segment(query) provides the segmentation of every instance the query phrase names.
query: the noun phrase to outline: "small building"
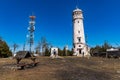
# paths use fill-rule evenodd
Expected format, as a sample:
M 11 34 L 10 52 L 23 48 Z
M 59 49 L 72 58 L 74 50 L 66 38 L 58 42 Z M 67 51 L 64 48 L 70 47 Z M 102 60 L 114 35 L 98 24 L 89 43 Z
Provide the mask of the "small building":
M 17 64 L 19 64 L 22 59 L 26 58 L 30 58 L 35 62 L 35 58 L 34 60 L 30 57 L 32 57 L 31 53 L 28 51 L 18 51 L 15 56 L 16 61 L 17 59 Z
M 55 58 L 59 57 L 58 56 L 58 48 L 54 47 L 52 48 L 51 49 L 51 53 L 50 57 Z
M 110 48 L 112 49 L 107 49 L 106 52 L 106 57 L 110 58 L 114 57 L 112 58 L 120 58 L 120 50 L 118 49 Z
M 28 51 L 18 51 L 15 56 L 15 58 L 27 58 L 32 57 L 31 53 Z

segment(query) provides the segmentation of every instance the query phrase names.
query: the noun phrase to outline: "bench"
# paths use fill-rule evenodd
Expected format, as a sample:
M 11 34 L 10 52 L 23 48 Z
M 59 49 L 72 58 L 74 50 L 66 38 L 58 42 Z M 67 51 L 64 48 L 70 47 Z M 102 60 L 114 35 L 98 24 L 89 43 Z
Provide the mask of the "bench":
M 23 64 L 17 64 L 17 67 L 19 67 L 18 70 L 22 70 L 26 68 L 29 68 L 37 66 L 37 64 L 40 62 L 33 62 L 35 63 Z
M 36 62 L 31 64 L 34 66 L 38 66 L 36 65 L 40 62 Z
M 18 69 L 21 70 L 25 69 L 26 64 L 17 64 Z

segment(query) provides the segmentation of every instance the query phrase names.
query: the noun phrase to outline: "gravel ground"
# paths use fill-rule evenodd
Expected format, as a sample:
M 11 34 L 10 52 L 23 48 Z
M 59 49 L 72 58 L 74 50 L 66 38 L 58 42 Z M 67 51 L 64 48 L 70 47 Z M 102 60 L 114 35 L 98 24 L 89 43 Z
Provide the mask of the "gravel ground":
M 23 70 L 14 70 L 13 67 L 15 67 L 16 60 L 12 59 L 7 59 L 9 58 L 4 59 L 0 59 L 0 80 L 120 80 L 120 59 L 115 59 L 97 58 L 91 57 L 90 59 L 77 57 L 64 57 L 56 59 L 52 59 L 48 57 L 38 57 L 36 61 L 40 63 L 35 67 L 29 68 L 27 68 Z M 23 63 L 30 63 L 33 62 L 29 59 L 24 59 L 20 62 Z

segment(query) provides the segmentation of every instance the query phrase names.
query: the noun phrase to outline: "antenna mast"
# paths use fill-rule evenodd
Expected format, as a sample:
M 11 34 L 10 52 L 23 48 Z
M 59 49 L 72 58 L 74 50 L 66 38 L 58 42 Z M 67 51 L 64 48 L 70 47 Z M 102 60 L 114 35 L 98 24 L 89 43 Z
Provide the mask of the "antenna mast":
M 32 46 L 34 42 L 34 37 L 35 25 L 35 20 L 36 16 L 32 16 L 34 15 L 28 17 L 30 18 L 28 30 L 29 32 L 29 37 L 28 35 L 29 39 L 28 43 L 31 45 L 29 45 L 29 49 L 30 53 L 32 50 Z
M 76 7 L 77 9 L 79 6 L 79 0 L 74 0 Z

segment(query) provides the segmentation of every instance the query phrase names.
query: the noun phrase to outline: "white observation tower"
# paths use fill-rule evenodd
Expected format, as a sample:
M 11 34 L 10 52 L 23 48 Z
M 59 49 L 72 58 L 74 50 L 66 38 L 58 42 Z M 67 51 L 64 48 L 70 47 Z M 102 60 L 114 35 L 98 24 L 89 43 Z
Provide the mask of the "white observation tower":
M 87 46 L 85 42 L 84 28 L 83 21 L 83 17 L 82 10 L 78 8 L 76 8 L 73 12 L 73 55 L 82 57 L 86 55 L 87 55 L 88 51 Z

